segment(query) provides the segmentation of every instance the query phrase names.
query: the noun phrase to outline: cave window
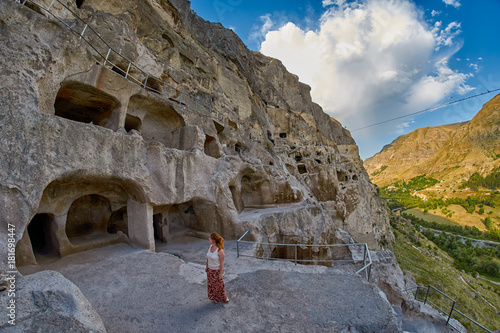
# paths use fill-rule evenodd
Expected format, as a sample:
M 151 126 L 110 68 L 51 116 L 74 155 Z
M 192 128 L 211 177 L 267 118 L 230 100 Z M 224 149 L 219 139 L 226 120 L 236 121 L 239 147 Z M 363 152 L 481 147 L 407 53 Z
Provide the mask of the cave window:
M 207 135 L 206 134 L 206 139 L 204 145 L 204 153 L 209 156 L 216 158 L 220 158 L 220 151 L 217 142 L 214 137 Z
M 322 164 L 321 160 L 317 159 L 314 160 L 319 164 Z
M 146 142 L 158 142 L 164 145 L 168 148 L 175 148 L 182 149 L 180 146 L 180 141 L 176 139 L 174 133 L 181 128 L 185 126 L 184 120 L 171 105 L 167 105 L 162 99 L 151 98 L 151 96 L 137 95 L 133 95 L 129 100 L 128 105 L 127 114 L 136 115 L 141 115 L 140 134 Z
M 348 179 L 347 175 L 345 173 L 341 171 L 337 171 L 337 175 L 338 181 L 347 181 Z
M 164 88 L 164 83 L 157 80 L 157 79 L 151 77 L 147 77 L 142 83 L 142 86 L 147 90 L 157 94 L 163 94 Z
M 55 115 L 64 118 L 83 123 L 92 123 L 99 126 L 105 126 L 113 111 L 119 106 L 119 102 L 113 97 L 94 87 L 76 83 L 69 84 L 61 88 L 58 92 L 54 103 Z
M 239 153 L 239 151 L 240 153 L 242 149 L 240 144 L 235 144 L 235 151 Z
M 307 170 L 305 165 L 303 164 L 299 164 L 297 167 L 299 174 L 302 174 L 307 173 Z
M 273 166 L 274 164 L 271 160 L 269 163 L 269 166 Z
M 27 229 L 34 255 L 45 255 L 57 252 L 57 250 L 54 246 L 52 239 L 51 230 L 51 217 L 47 214 L 36 214 L 30 222 Z
M 114 72 L 124 77 L 126 76 L 127 71 L 123 69 L 118 66 L 114 66 L 110 69 Z
M 228 120 L 228 125 L 235 130 L 238 129 L 237 123 L 234 122 L 230 120 Z
M 140 119 L 137 117 L 136 117 L 129 114 L 126 115 L 125 124 L 125 129 L 128 133 L 129 132 L 132 130 L 140 131 L 142 123 Z
M 279 133 L 279 137 L 282 138 L 286 138 L 287 137 L 287 133 Z
M 76 4 L 77 8 L 81 8 L 82 4 L 83 6 L 84 0 L 76 0 Z
M 357 181 L 358 180 L 358 176 L 357 175 L 353 175 L 352 178 L 353 181 Z
M 195 215 L 196 213 L 192 205 L 191 205 L 183 212 L 186 214 L 191 214 Z
M 296 155 L 295 157 L 295 161 L 298 162 L 302 161 L 302 156 L 300 155 Z

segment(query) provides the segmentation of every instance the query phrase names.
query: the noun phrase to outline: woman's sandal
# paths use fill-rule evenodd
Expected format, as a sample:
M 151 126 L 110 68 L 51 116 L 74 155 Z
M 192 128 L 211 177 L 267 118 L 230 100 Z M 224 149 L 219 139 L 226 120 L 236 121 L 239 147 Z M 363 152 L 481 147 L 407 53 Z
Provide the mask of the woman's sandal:
M 217 301 L 213 300 L 212 302 L 215 304 L 217 304 Z
M 229 303 L 229 299 L 228 298 L 223 302 L 228 303 Z

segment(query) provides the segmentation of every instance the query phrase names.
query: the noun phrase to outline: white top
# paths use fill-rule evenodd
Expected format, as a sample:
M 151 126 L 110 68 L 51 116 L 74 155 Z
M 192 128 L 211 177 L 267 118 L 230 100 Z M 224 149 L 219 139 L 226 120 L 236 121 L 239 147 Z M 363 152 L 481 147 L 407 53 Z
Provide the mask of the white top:
M 211 244 L 208 249 L 207 255 L 208 264 L 208 268 L 212 269 L 213 270 L 219 270 L 220 268 L 220 262 L 218 254 L 218 249 L 219 251 L 218 247 L 217 250 L 213 252 L 211 252 Z

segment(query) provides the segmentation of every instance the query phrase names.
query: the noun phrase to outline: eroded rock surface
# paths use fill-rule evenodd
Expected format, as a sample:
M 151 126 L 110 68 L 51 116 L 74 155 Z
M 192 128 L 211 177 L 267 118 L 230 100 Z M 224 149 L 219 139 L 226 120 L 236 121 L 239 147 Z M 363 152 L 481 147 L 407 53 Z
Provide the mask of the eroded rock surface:
M 166 242 L 175 231 L 187 229 L 219 233 L 227 238 L 236 238 L 250 228 L 256 240 L 318 244 L 352 241 L 338 238 L 340 228 L 346 230 L 358 241 L 368 243 L 371 249 L 389 248 L 392 237 L 385 207 L 363 168 L 355 143 L 347 131 L 311 101 L 310 88 L 303 84 L 278 61 L 249 50 L 232 31 L 203 20 L 190 10 L 188 1 L 142 1 L 67 2 L 68 8 L 88 23 L 87 27 L 56 0 L 49 15 L 42 7 L 48 7 L 52 1 L 28 1 L 24 6 L 14 1 L 0 0 L 1 77 L 0 102 L 0 217 L 3 225 L 15 225 L 17 265 L 35 264 L 44 256 L 63 256 L 103 245 L 126 241 L 153 250 L 155 238 Z M 83 40 L 69 30 L 66 25 L 83 34 Z
M 17 277 L 15 289 L 16 298 L 9 297 L 7 291 L 0 292 L 0 310 L 2 314 L 0 324 L 0 331 L 5 332 L 57 332 L 62 331 L 79 333 L 90 332 L 102 333 L 106 330 L 101 318 L 76 285 L 57 272 L 53 271 L 43 271 L 22 278 Z M 6 316 L 10 312 L 8 308 L 11 299 L 15 299 L 14 317 Z M 12 319 L 12 323 L 7 322 Z

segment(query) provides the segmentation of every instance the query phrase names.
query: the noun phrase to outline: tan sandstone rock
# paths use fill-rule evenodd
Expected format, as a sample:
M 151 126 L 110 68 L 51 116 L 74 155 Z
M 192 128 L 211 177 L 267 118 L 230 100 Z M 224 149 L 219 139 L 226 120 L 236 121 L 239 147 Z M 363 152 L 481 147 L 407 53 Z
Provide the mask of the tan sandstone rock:
M 18 265 L 36 263 L 40 255 L 62 256 L 95 247 L 125 240 L 154 251 L 156 238 L 165 242 L 179 231 L 219 232 L 225 237 L 235 239 L 249 228 L 258 240 L 287 241 L 316 244 L 349 242 L 338 234 L 345 229 L 356 239 L 376 250 L 390 246 L 392 235 L 385 206 L 363 167 L 354 141 L 338 122 L 330 119 L 310 98 L 310 87 L 302 83 L 278 61 L 249 50 L 232 31 L 199 18 L 190 8 L 188 1 L 86 1 L 78 8 L 74 2 L 67 1 L 68 8 L 88 23 L 87 27 L 56 2 L 51 10 L 64 24 L 31 2 L 24 6 L 14 1 L 0 0 L 1 81 L 0 98 L 0 216 L 2 228 L 14 224 Z M 92 47 L 63 25 L 70 25 L 91 43 Z M 47 8 L 51 1 L 33 1 Z M 0 242 L 7 245 L 6 234 L 1 232 Z M 6 259 L 2 256 L 0 268 L 6 267 Z

